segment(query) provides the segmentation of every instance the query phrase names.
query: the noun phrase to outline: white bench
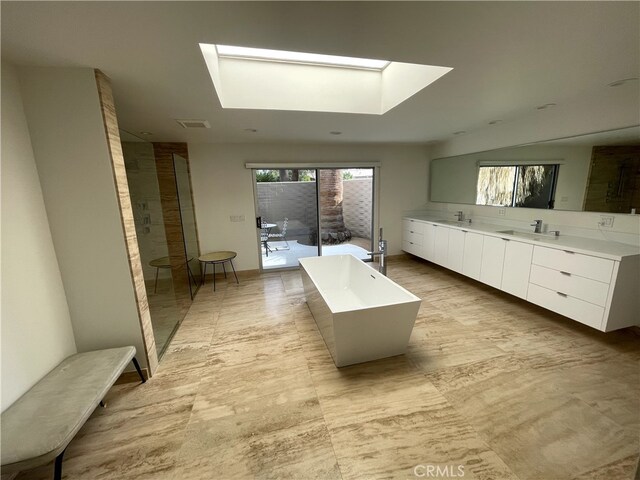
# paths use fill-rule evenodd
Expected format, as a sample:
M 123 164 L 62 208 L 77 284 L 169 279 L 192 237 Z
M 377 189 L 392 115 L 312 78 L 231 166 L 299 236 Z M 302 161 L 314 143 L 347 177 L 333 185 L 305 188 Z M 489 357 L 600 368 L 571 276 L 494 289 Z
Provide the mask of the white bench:
M 144 384 L 145 380 L 135 356 L 136 352 L 135 347 L 130 346 L 76 354 L 68 357 L 1 414 L 1 465 L 3 474 L 33 468 L 47 463 L 55 458 L 54 480 L 60 480 L 62 475 L 62 459 L 67 446 L 86 421 L 127 366 L 131 360 Z

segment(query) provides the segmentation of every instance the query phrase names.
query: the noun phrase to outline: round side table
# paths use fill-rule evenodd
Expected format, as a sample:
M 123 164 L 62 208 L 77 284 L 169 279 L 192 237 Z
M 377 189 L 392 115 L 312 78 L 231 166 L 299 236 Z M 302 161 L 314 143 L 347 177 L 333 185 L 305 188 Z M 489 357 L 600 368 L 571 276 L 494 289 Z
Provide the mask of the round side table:
M 158 292 L 157 291 L 157 287 L 159 271 L 162 268 L 172 269 L 170 268 L 172 267 L 169 256 L 158 258 L 150 261 L 149 266 L 156 268 L 155 280 L 154 285 L 154 293 Z M 190 269 L 189 264 L 194 257 L 191 257 L 186 260 L 187 271 L 189 279 L 193 281 L 196 286 L 197 284 Z
M 216 264 L 222 264 L 225 277 L 227 277 L 226 273 L 225 262 L 230 262 L 237 284 L 239 283 L 232 260 L 237 256 L 237 253 L 232 251 L 218 251 L 216 252 L 210 252 L 199 257 L 199 261 L 204 265 L 202 276 L 202 286 L 205 282 L 206 270 L 208 264 L 212 264 L 213 268 L 213 279 L 214 293 L 215 291 L 215 268 Z
M 154 287 L 154 293 L 156 293 L 157 289 L 158 278 L 159 270 L 162 268 L 171 268 L 170 259 L 167 255 L 166 257 L 160 257 L 162 258 L 155 259 L 149 262 L 149 265 L 156 268 L 156 271 Z

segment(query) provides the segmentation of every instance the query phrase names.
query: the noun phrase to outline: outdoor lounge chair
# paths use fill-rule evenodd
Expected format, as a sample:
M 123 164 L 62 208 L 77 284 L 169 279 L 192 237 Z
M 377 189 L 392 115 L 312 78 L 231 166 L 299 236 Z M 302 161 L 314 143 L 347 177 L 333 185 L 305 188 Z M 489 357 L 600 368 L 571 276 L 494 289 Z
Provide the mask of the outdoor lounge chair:
M 277 239 L 285 242 L 286 248 L 287 249 L 289 249 L 289 245 L 286 236 L 288 222 L 288 218 L 286 217 L 285 216 L 283 223 L 282 228 L 280 233 L 269 233 L 268 236 L 269 239 Z

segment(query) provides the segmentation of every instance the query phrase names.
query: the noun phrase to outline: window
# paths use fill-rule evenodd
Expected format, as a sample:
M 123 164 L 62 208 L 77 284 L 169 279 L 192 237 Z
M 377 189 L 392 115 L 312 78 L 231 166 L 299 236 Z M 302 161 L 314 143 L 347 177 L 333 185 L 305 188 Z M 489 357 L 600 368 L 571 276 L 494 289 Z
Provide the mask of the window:
M 557 173 L 559 165 L 550 164 L 548 165 L 494 165 L 480 166 L 478 174 L 476 204 L 481 205 L 521 207 L 530 208 L 553 209 Z

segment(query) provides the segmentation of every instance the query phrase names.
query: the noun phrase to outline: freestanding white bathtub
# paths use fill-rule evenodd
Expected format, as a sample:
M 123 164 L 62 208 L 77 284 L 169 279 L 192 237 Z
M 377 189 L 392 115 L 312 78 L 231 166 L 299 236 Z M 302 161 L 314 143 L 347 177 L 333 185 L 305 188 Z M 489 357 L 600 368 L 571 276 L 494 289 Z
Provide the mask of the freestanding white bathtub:
M 311 312 L 337 367 L 393 356 L 405 353 L 421 301 L 422 300 L 352 255 L 337 255 L 299 259 L 307 304 Z

